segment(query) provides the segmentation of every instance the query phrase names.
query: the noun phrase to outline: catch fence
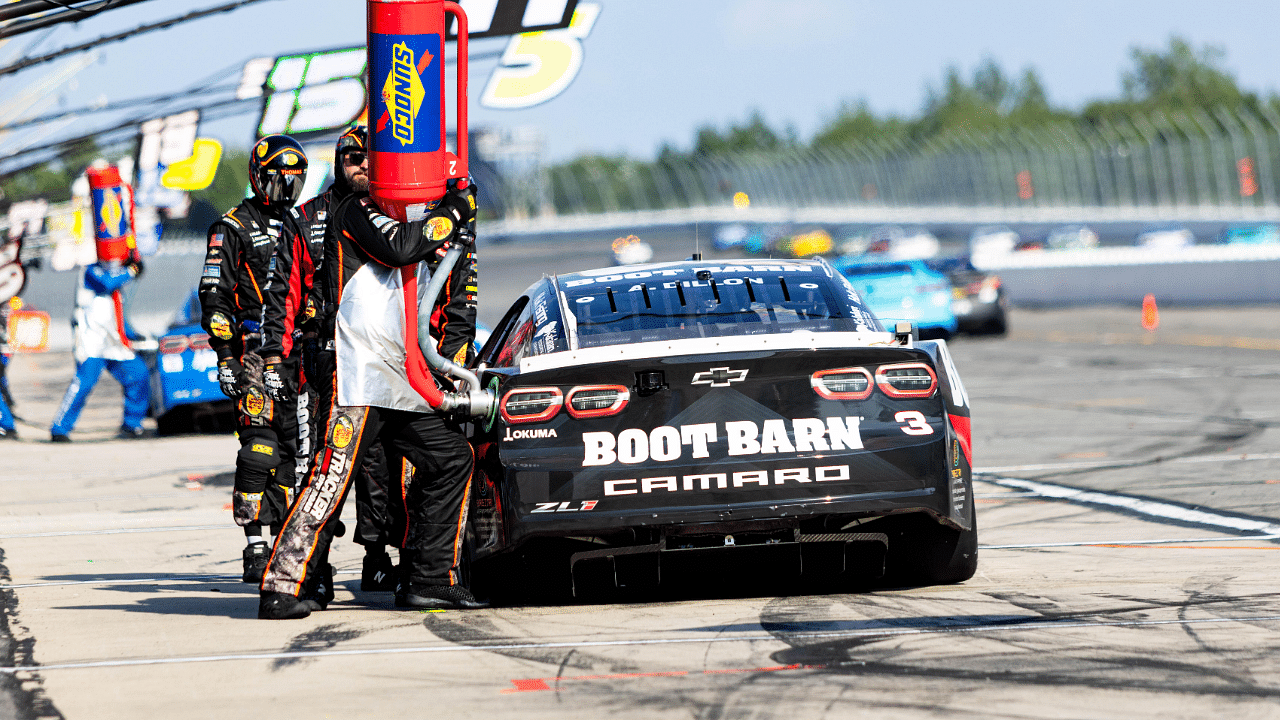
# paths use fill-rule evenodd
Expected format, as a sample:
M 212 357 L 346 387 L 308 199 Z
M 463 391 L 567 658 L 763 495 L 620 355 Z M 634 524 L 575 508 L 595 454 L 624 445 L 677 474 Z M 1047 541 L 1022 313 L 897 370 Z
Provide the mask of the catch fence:
M 535 193 L 523 186 L 507 203 L 521 215 L 571 215 L 728 206 L 748 199 L 753 207 L 917 207 L 940 206 L 1024 209 L 1063 207 L 1124 208 L 1206 208 L 1275 209 L 1280 168 L 1280 114 L 1268 106 L 1257 110 L 1229 109 L 1137 115 L 1087 126 L 1069 123 L 983 135 L 959 131 L 922 143 L 872 143 L 832 149 L 712 157 L 668 156 L 653 162 L 591 157 L 541 171 Z

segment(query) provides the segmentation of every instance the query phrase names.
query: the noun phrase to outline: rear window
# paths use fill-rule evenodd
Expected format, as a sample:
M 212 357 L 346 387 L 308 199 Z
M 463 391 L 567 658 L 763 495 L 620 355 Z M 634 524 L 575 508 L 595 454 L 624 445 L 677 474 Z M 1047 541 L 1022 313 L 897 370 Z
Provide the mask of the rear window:
M 875 318 L 862 305 L 855 291 L 841 279 L 829 278 L 821 266 L 779 265 L 671 268 L 585 278 L 564 278 L 561 284 L 581 348 L 676 339 L 782 333 L 803 330 L 818 332 L 869 332 L 882 330 Z
M 857 265 L 844 268 L 841 271 L 845 276 L 850 277 L 874 275 L 887 275 L 910 274 L 914 271 L 910 264 L 881 264 L 879 265 Z

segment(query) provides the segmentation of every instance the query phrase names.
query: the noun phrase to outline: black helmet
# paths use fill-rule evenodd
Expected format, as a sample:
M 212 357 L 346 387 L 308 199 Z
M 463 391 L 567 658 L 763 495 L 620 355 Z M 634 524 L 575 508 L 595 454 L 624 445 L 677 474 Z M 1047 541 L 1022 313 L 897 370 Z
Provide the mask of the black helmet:
M 251 152 L 249 168 L 251 185 L 255 195 L 262 202 L 278 209 L 285 209 L 293 206 L 301 195 L 305 181 L 308 163 L 306 155 L 301 146 L 293 139 L 285 135 L 271 135 L 260 139 Z
M 358 125 L 352 127 L 346 131 L 338 138 L 335 151 L 335 158 L 340 160 L 343 155 L 348 152 L 367 152 L 368 140 L 367 127 Z

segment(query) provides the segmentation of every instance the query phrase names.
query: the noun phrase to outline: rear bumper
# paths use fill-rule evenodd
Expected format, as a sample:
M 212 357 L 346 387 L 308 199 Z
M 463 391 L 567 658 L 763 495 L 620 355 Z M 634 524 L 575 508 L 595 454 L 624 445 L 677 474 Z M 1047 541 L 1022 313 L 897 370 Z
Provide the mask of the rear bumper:
M 910 489 L 852 493 L 815 499 L 776 500 L 744 502 L 716 507 L 698 506 L 677 506 L 638 511 L 611 512 L 596 510 L 582 511 L 578 503 L 560 503 L 569 506 L 562 511 L 530 514 L 515 522 L 510 538 L 512 548 L 534 538 L 611 536 L 628 529 L 644 529 L 663 537 L 699 531 L 700 526 L 715 526 L 714 532 L 744 532 L 766 526 L 799 528 L 802 522 L 829 517 L 846 518 L 850 521 L 906 513 L 926 513 L 944 524 L 960 528 L 949 516 L 951 505 L 950 493 L 944 488 L 925 487 Z

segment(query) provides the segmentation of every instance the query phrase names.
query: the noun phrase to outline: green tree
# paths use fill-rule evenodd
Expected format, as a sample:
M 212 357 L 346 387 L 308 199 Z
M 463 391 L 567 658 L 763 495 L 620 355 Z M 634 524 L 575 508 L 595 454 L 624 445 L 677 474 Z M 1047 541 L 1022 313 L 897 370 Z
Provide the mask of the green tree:
M 906 133 L 906 123 L 897 117 L 879 118 L 871 111 L 866 101 L 862 100 L 855 105 L 843 105 L 835 117 L 818 130 L 811 143 L 811 147 L 818 149 L 837 148 L 876 142 L 895 142 L 902 139 Z
M 710 156 L 751 152 L 765 152 L 781 150 L 796 146 L 797 142 L 793 131 L 781 134 L 771 129 L 758 110 L 752 112 L 747 121 L 740 125 L 732 124 L 723 132 L 711 126 L 703 126 L 697 130 L 692 154 L 696 156 Z
M 1132 48 L 1130 54 L 1131 66 L 1122 72 L 1121 78 L 1124 95 L 1121 99 L 1097 101 L 1088 105 L 1082 113 L 1082 118 L 1089 122 L 1113 119 L 1141 112 L 1202 109 L 1218 107 L 1248 107 L 1255 110 L 1259 105 L 1258 97 L 1241 89 L 1233 76 L 1221 66 L 1226 53 L 1221 47 L 1209 45 L 1197 50 L 1184 37 L 1172 36 L 1166 50 L 1148 50 L 1138 47 Z
M 67 202 L 71 197 L 71 184 L 93 161 L 101 156 L 101 150 L 94 139 L 83 139 L 63 150 L 56 159 L 43 164 L 20 170 L 0 180 L 0 188 L 3 192 L 3 199 L 6 203 L 41 198 L 51 203 Z

